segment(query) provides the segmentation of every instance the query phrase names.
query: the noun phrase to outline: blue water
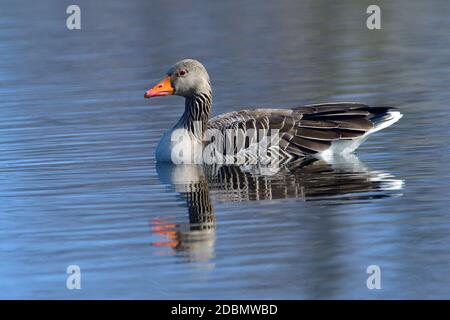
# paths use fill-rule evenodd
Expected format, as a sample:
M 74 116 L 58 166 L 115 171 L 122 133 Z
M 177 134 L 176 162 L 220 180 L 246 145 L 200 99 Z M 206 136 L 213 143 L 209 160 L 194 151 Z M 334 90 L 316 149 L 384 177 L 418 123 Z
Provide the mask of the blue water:
M 77 1 L 82 13 L 82 30 L 68 31 L 65 26 L 67 1 L 45 1 L 37 3 L 21 0 L 0 5 L 0 298 L 144 298 L 163 299 L 192 298 L 333 299 L 450 298 L 450 251 L 449 174 L 450 36 L 449 2 L 377 1 L 382 10 L 382 30 L 370 31 L 365 26 L 367 2 L 285 1 L 208 2 L 152 1 Z M 177 121 L 184 107 L 180 96 L 143 100 L 143 93 L 158 81 L 175 61 L 189 57 L 203 61 L 211 76 L 214 96 L 213 115 L 248 107 L 288 107 L 328 101 L 355 101 L 375 105 L 394 105 L 405 114 L 400 122 L 368 139 L 355 156 L 332 163 L 318 162 L 266 176 L 250 170 L 157 166 L 154 157 L 155 146 L 164 131 Z M 67 266 L 78 265 L 81 269 L 81 290 L 66 289 Z M 379 265 L 381 272 L 381 290 L 369 290 L 366 285 L 368 265 Z

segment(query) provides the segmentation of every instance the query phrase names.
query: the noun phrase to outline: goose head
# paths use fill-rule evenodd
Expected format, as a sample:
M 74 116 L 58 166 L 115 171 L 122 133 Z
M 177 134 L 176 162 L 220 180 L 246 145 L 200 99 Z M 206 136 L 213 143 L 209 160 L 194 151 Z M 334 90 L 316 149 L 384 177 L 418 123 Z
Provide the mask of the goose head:
M 186 98 L 190 98 L 202 94 L 206 94 L 211 95 L 211 86 L 209 76 L 204 66 L 198 61 L 191 59 L 185 59 L 178 62 L 167 72 L 167 76 L 157 84 L 146 92 L 144 96 L 146 98 L 150 98 L 158 96 L 176 95 L 185 97 Z

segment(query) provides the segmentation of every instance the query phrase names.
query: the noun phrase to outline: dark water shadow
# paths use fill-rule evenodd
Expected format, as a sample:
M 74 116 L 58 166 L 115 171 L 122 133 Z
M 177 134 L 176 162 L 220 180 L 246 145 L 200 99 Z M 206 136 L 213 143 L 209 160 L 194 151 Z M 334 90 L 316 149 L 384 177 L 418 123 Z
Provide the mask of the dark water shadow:
M 287 166 L 270 168 L 253 166 L 183 165 L 157 164 L 156 168 L 161 182 L 165 184 L 170 184 L 186 203 L 189 221 L 180 223 L 168 221 L 163 217 L 151 220 L 151 228 L 153 233 L 161 236 L 161 241 L 153 242 L 152 246 L 169 247 L 175 252 L 186 252 L 190 261 L 207 261 L 214 257 L 214 251 L 216 235 L 216 218 L 212 202 L 231 202 L 258 201 L 295 198 L 307 201 L 320 201 L 334 206 L 348 203 L 354 201 L 369 201 L 402 195 L 403 180 L 396 178 L 387 172 L 371 170 L 366 166 L 354 155 L 350 155 L 343 157 L 336 157 L 330 160 L 324 160 L 312 158 Z

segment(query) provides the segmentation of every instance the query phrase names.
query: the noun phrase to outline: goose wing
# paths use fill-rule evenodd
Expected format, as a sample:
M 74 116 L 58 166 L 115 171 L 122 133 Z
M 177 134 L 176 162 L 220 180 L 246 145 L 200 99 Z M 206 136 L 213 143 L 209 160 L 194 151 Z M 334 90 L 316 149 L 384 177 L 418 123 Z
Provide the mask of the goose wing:
M 272 129 L 278 129 L 280 153 L 286 154 L 290 157 L 302 157 L 324 151 L 330 147 L 332 142 L 340 140 L 352 140 L 362 137 L 381 123 L 392 108 L 384 107 L 373 108 L 363 104 L 343 102 L 345 103 L 331 103 L 307 105 L 290 109 L 261 109 L 245 110 L 227 113 L 213 118 L 208 122 L 208 129 L 215 129 L 220 131 L 225 135 L 227 129 L 239 129 L 240 134 L 244 134 L 251 129 L 262 129 L 264 134 L 269 134 Z M 250 142 L 247 140 L 240 148 L 248 148 Z

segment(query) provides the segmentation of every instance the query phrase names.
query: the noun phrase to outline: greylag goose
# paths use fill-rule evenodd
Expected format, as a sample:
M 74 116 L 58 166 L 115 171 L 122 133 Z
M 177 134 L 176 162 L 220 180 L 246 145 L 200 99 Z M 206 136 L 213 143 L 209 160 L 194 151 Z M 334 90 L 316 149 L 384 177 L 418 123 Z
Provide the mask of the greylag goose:
M 185 111 L 175 126 L 163 135 L 156 149 L 156 160 L 160 162 L 187 163 L 205 163 L 205 153 L 229 164 L 229 154 L 235 160 L 239 158 L 251 162 L 261 155 L 255 145 L 259 145 L 264 138 L 271 156 L 276 155 L 278 162 L 286 163 L 309 156 L 326 157 L 335 154 L 343 154 L 352 152 L 371 134 L 389 126 L 398 121 L 403 115 L 393 107 L 370 107 L 363 104 L 351 102 L 327 103 L 306 105 L 289 109 L 258 109 L 229 112 L 209 119 L 212 102 L 212 93 L 210 79 L 205 67 L 199 61 L 186 59 L 178 62 L 167 72 L 167 76 L 156 85 L 145 93 L 144 98 L 172 95 L 178 95 L 185 98 Z M 273 138 L 271 131 L 276 132 L 277 141 L 271 145 Z M 222 134 L 222 138 L 217 138 L 217 133 Z M 234 130 L 235 134 L 229 134 L 229 130 Z M 212 136 L 207 134 L 213 132 Z

